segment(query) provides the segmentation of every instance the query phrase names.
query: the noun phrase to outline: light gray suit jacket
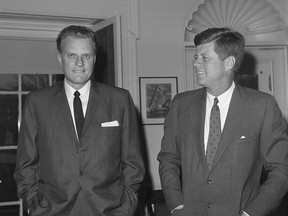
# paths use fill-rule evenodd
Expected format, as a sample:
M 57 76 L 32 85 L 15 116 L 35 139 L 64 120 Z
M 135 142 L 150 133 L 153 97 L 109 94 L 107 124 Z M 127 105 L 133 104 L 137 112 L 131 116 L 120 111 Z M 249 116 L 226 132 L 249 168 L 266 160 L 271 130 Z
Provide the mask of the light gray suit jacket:
M 14 174 L 18 187 L 19 197 L 25 200 L 32 215 L 78 215 L 92 216 L 109 215 L 122 216 L 133 215 L 137 206 L 137 192 L 144 175 L 144 167 L 140 150 L 138 118 L 130 95 L 127 90 L 92 82 L 82 135 L 78 141 L 75 131 L 71 114 L 65 92 L 63 83 L 44 89 L 30 93 L 26 99 L 22 119 L 18 145 L 16 169 Z M 109 122 L 115 120 L 119 121 L 119 127 L 102 127 L 100 123 Z
M 187 92 L 177 95 L 173 100 L 171 109 L 165 120 L 165 131 L 158 159 L 160 163 L 159 169 L 162 186 L 167 204 L 170 210 L 184 203 L 184 208 L 178 215 L 197 216 L 238 216 L 243 210 L 251 216 L 264 216 L 276 206 L 288 190 L 288 140 L 286 123 L 274 98 L 270 95 L 261 92 L 236 85 L 232 98 L 219 145 L 211 170 L 208 169 L 204 152 L 204 130 L 206 99 L 206 89 L 201 89 Z M 260 186 L 260 178 L 263 164 L 268 173 L 268 180 Z

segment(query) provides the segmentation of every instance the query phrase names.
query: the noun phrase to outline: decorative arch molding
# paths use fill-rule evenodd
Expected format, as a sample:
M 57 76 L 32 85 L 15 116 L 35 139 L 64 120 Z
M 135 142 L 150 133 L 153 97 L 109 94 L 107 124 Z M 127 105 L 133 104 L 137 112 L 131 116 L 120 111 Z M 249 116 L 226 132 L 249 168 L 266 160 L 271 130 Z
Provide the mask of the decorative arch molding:
M 272 0 L 199 0 L 193 7 L 189 14 L 185 24 L 184 42 L 189 42 L 193 41 L 195 34 L 196 34 L 210 27 L 230 27 L 242 33 L 250 41 L 265 41 L 288 40 L 288 17 L 280 3 Z

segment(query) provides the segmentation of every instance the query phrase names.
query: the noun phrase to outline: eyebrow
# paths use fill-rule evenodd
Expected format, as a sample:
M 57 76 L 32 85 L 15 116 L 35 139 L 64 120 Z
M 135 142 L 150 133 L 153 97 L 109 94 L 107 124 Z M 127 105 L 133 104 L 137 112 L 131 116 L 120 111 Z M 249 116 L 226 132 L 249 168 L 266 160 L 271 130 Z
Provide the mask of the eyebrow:
M 205 53 L 201 53 L 203 54 L 194 54 L 194 58 L 201 56 L 204 57 L 208 57 L 209 55 Z

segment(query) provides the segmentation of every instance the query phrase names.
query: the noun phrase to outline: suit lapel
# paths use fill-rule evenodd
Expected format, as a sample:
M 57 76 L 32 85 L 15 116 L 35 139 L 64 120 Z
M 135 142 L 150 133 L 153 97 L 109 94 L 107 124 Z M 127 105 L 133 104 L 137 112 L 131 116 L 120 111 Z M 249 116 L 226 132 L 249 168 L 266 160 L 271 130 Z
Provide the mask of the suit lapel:
M 67 124 L 67 130 L 68 128 L 70 134 L 72 135 L 73 134 L 74 139 L 78 142 L 79 142 L 74 126 L 74 125 L 71 113 L 67 99 L 64 87 L 64 84 L 61 88 L 60 86 L 59 89 L 56 94 L 55 98 L 55 102 L 59 109 L 62 113 L 62 116 Z M 82 136 L 84 136 L 86 130 L 89 126 L 91 123 L 92 119 L 96 118 L 94 116 L 98 114 L 97 110 L 103 110 L 103 108 L 99 107 L 98 103 L 100 102 L 99 98 L 101 95 L 97 86 L 94 82 L 91 82 L 91 87 L 88 102 L 85 118 L 84 124 L 83 127 Z M 98 106 L 98 109 L 95 108 Z
M 218 147 L 212 166 L 210 171 L 212 171 L 217 164 L 221 158 L 225 150 L 230 143 L 238 127 L 244 113 L 245 108 L 245 104 L 244 97 L 241 96 L 240 91 L 240 87 L 236 85 L 235 89 L 232 96 L 229 109 L 227 115 L 224 127 Z
M 66 128 L 68 129 L 70 134 L 72 135 L 73 133 L 73 137 L 77 140 L 77 136 L 74 127 L 74 125 L 71 113 L 67 99 L 64 87 L 63 88 L 63 84 L 61 88 L 59 85 L 59 89 L 57 92 L 55 96 L 55 102 L 57 106 L 62 113 L 62 118 L 64 118 L 64 122 L 66 122 L 67 126 Z
M 203 89 L 203 92 L 199 101 L 200 106 L 198 106 L 199 111 L 198 109 L 195 113 L 197 114 L 198 112 L 197 118 L 199 118 L 200 125 L 199 130 L 200 130 L 198 134 L 200 135 L 199 140 L 199 145 L 198 145 L 200 153 L 199 151 L 199 153 L 203 155 L 203 160 L 204 158 L 206 162 L 205 154 L 204 141 L 204 129 L 205 123 L 206 105 L 206 90 Z
M 203 88 L 197 95 L 193 95 L 193 98 L 190 99 L 188 104 L 187 107 L 189 115 L 184 120 L 185 124 L 184 122 L 186 132 L 184 133 L 187 137 L 187 141 L 188 145 L 195 145 L 199 156 L 202 160 L 203 164 L 205 164 L 206 158 L 205 159 L 204 140 L 204 127 L 205 121 L 206 99 L 206 90 Z M 193 152 L 189 152 L 189 154 L 193 155 L 194 153 Z M 199 104 L 196 107 L 195 104 Z M 191 148 L 186 148 L 189 149 L 193 149 Z M 185 113 L 187 112 L 182 112 Z M 193 133 L 191 132 L 194 131 Z
M 98 113 L 102 113 L 97 111 L 101 110 L 105 110 L 98 105 L 98 104 L 100 100 L 99 99 L 101 95 L 99 91 L 99 90 L 94 82 L 91 82 L 91 86 L 89 98 L 84 122 L 82 136 L 84 136 L 85 132 L 91 123 L 92 120 L 95 119 L 95 115 L 98 115 Z M 99 117 L 98 119 L 100 119 Z

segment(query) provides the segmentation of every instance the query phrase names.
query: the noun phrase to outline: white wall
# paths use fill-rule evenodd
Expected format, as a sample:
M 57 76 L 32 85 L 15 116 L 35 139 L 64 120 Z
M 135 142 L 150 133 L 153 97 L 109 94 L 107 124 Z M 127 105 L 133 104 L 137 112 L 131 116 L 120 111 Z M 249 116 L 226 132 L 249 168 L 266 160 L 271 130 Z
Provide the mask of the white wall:
M 183 0 L 179 1 L 171 0 L 140 0 L 140 38 L 137 42 L 138 77 L 161 77 L 178 76 L 178 92 L 181 92 L 185 90 L 186 86 L 184 67 L 184 53 L 183 44 L 184 26 L 188 13 L 193 5 L 193 1 Z M 158 173 L 158 162 L 156 158 L 160 149 L 160 145 L 163 134 L 163 125 L 145 125 L 143 128 L 145 132 L 147 144 L 147 150 L 149 158 L 149 169 L 151 173 L 153 186 L 157 189 L 160 188 L 160 181 Z

